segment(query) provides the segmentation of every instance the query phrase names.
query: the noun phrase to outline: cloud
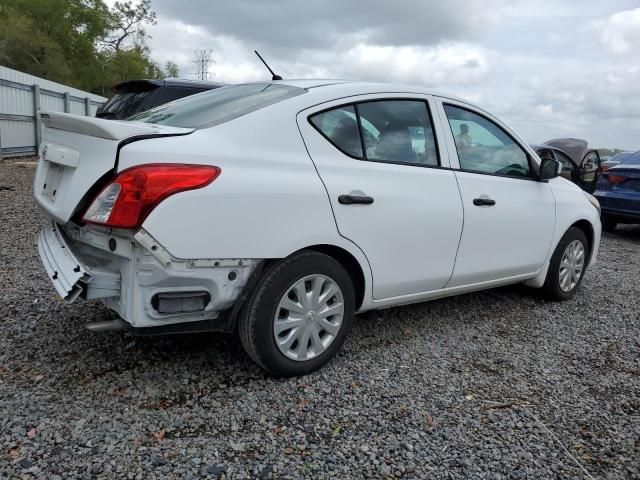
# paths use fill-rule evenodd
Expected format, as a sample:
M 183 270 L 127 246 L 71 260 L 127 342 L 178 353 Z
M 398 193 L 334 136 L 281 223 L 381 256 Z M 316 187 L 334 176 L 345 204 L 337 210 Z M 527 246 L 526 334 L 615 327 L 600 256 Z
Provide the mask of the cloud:
M 294 52 L 303 49 L 334 49 L 348 43 L 366 43 L 397 46 L 434 44 L 444 40 L 463 40 L 475 37 L 496 24 L 500 18 L 500 5 L 508 4 L 507 0 L 450 0 L 446 2 L 435 2 L 420 0 L 370 0 L 363 2 L 336 0 L 282 0 L 276 1 L 236 0 L 229 2 L 204 1 L 200 2 L 177 2 L 173 0 L 155 0 L 153 6 L 159 14 L 180 19 L 189 24 L 205 26 L 214 35 L 241 37 L 251 48 L 261 49 L 268 46 L 279 52 Z
M 555 0 L 530 1 L 526 0 L 451 0 L 447 2 L 415 0 L 353 2 L 341 0 L 282 0 L 267 2 L 256 0 L 215 1 L 211 0 L 192 1 L 153 0 L 153 8 L 158 12 L 158 26 L 149 29 L 153 58 L 163 63 L 170 59 L 179 65 L 181 76 L 194 78 L 193 50 L 213 48 L 215 80 L 230 83 L 269 79 L 269 74 L 253 53 L 254 47 L 260 51 L 274 70 L 285 78 L 341 78 L 423 85 L 473 101 L 515 127 L 528 141 L 537 142 L 565 135 L 587 138 L 594 145 L 640 148 L 637 132 L 640 128 L 640 120 L 633 115 L 640 107 L 640 72 L 636 59 L 640 44 L 640 11 L 635 0 L 586 0 L 578 4 L 560 3 Z
M 478 46 L 457 42 L 431 46 L 394 46 L 359 43 L 341 52 L 323 51 L 309 51 L 302 54 L 306 61 L 293 63 L 286 62 L 278 65 L 278 69 L 286 73 L 291 78 L 312 78 L 327 77 L 332 78 L 363 79 L 375 81 L 434 86 L 442 85 L 448 82 L 464 85 L 480 81 L 489 71 L 492 53 Z
M 619 12 L 608 17 L 605 21 L 600 23 L 602 30 L 602 39 L 604 43 L 613 54 L 621 54 L 632 53 L 637 57 L 640 50 L 640 8 Z
M 268 47 L 261 52 L 276 71 L 288 78 L 351 78 L 390 82 L 411 83 L 434 86 L 449 82 L 462 85 L 480 81 L 490 69 L 492 52 L 473 44 L 461 42 L 447 42 L 429 46 L 408 46 L 378 45 L 366 43 L 363 36 L 342 40 L 343 48 L 338 50 L 317 48 L 301 49 L 294 55 L 270 55 L 271 51 Z M 151 32 L 154 58 L 161 63 L 171 60 L 179 64 L 182 76 L 195 70 L 193 63 L 194 51 L 203 48 L 212 48 L 215 62 L 210 69 L 216 80 L 227 83 L 267 79 L 267 72 L 248 45 L 246 39 L 233 36 L 210 34 L 211 30 L 161 16 L 156 27 Z

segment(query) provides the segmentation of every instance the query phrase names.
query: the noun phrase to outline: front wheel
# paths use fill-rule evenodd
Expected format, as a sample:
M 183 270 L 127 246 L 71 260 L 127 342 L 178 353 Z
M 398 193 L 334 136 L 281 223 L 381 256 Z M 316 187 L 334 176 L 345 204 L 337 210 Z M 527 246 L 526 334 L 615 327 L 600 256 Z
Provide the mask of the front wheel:
M 564 235 L 559 242 L 550 261 L 549 268 L 545 282 L 542 288 L 547 297 L 553 300 L 566 300 L 572 297 L 576 292 L 581 282 L 586 269 L 589 249 L 587 240 L 583 231 L 575 227 L 571 227 Z
M 243 346 L 247 353 L 257 364 L 274 375 L 283 376 L 303 375 L 319 368 L 328 362 L 340 349 L 353 320 L 355 305 L 354 289 L 349 275 L 338 261 L 319 252 L 303 251 L 275 264 L 266 271 L 248 300 L 239 319 L 238 332 Z

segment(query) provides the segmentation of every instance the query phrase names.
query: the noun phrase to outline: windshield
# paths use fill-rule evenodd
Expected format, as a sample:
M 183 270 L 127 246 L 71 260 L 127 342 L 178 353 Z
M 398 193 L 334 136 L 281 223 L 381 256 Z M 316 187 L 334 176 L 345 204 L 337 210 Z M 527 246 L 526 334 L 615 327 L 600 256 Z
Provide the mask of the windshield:
M 196 95 L 155 108 L 129 118 L 128 120 L 188 128 L 203 128 L 221 124 L 265 107 L 307 92 L 301 88 L 292 86 L 266 83 L 256 83 L 223 87 Z

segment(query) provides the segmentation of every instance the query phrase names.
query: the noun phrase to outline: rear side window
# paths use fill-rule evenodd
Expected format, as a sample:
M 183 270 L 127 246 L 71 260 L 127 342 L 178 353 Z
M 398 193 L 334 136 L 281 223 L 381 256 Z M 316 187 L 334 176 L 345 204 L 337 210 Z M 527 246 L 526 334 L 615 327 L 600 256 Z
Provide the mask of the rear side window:
M 429 110 L 425 102 L 416 100 L 377 100 L 368 102 L 362 102 L 325 111 L 312 116 L 308 119 L 318 131 L 337 148 L 351 157 L 372 161 L 427 166 L 439 166 L 436 142 Z
M 362 159 L 363 157 L 362 145 L 359 132 L 355 109 L 352 105 L 334 109 L 315 115 L 310 118 L 311 123 L 332 143 L 339 149 L 350 156 Z
M 362 103 L 357 106 L 362 128 L 362 132 L 366 147 L 366 156 L 368 160 L 434 166 L 438 166 L 438 160 L 435 139 L 430 116 L 425 101 L 397 100 L 389 101 L 378 101 Z
M 188 128 L 205 128 L 221 124 L 260 109 L 304 93 L 307 91 L 301 88 L 292 86 L 266 83 L 256 83 L 223 87 L 187 97 L 168 104 L 163 105 L 129 118 L 129 120 Z

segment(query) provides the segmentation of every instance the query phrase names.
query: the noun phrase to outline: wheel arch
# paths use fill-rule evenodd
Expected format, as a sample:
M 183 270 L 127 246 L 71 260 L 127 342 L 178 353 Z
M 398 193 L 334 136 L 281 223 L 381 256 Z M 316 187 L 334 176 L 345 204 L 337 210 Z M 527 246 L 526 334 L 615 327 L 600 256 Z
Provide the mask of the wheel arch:
M 356 257 L 347 250 L 338 246 L 327 244 L 319 244 L 309 246 L 303 249 L 325 254 L 333 258 L 343 266 L 351 278 L 354 288 L 356 300 L 355 310 L 358 311 L 363 306 L 366 285 L 365 274 L 363 269 Z
M 570 227 L 575 227 L 581 230 L 585 235 L 587 239 L 588 245 L 588 256 L 587 260 L 586 265 L 589 265 L 591 257 L 593 251 L 594 241 L 595 234 L 593 226 L 590 221 L 585 219 L 581 219 L 573 223 Z

